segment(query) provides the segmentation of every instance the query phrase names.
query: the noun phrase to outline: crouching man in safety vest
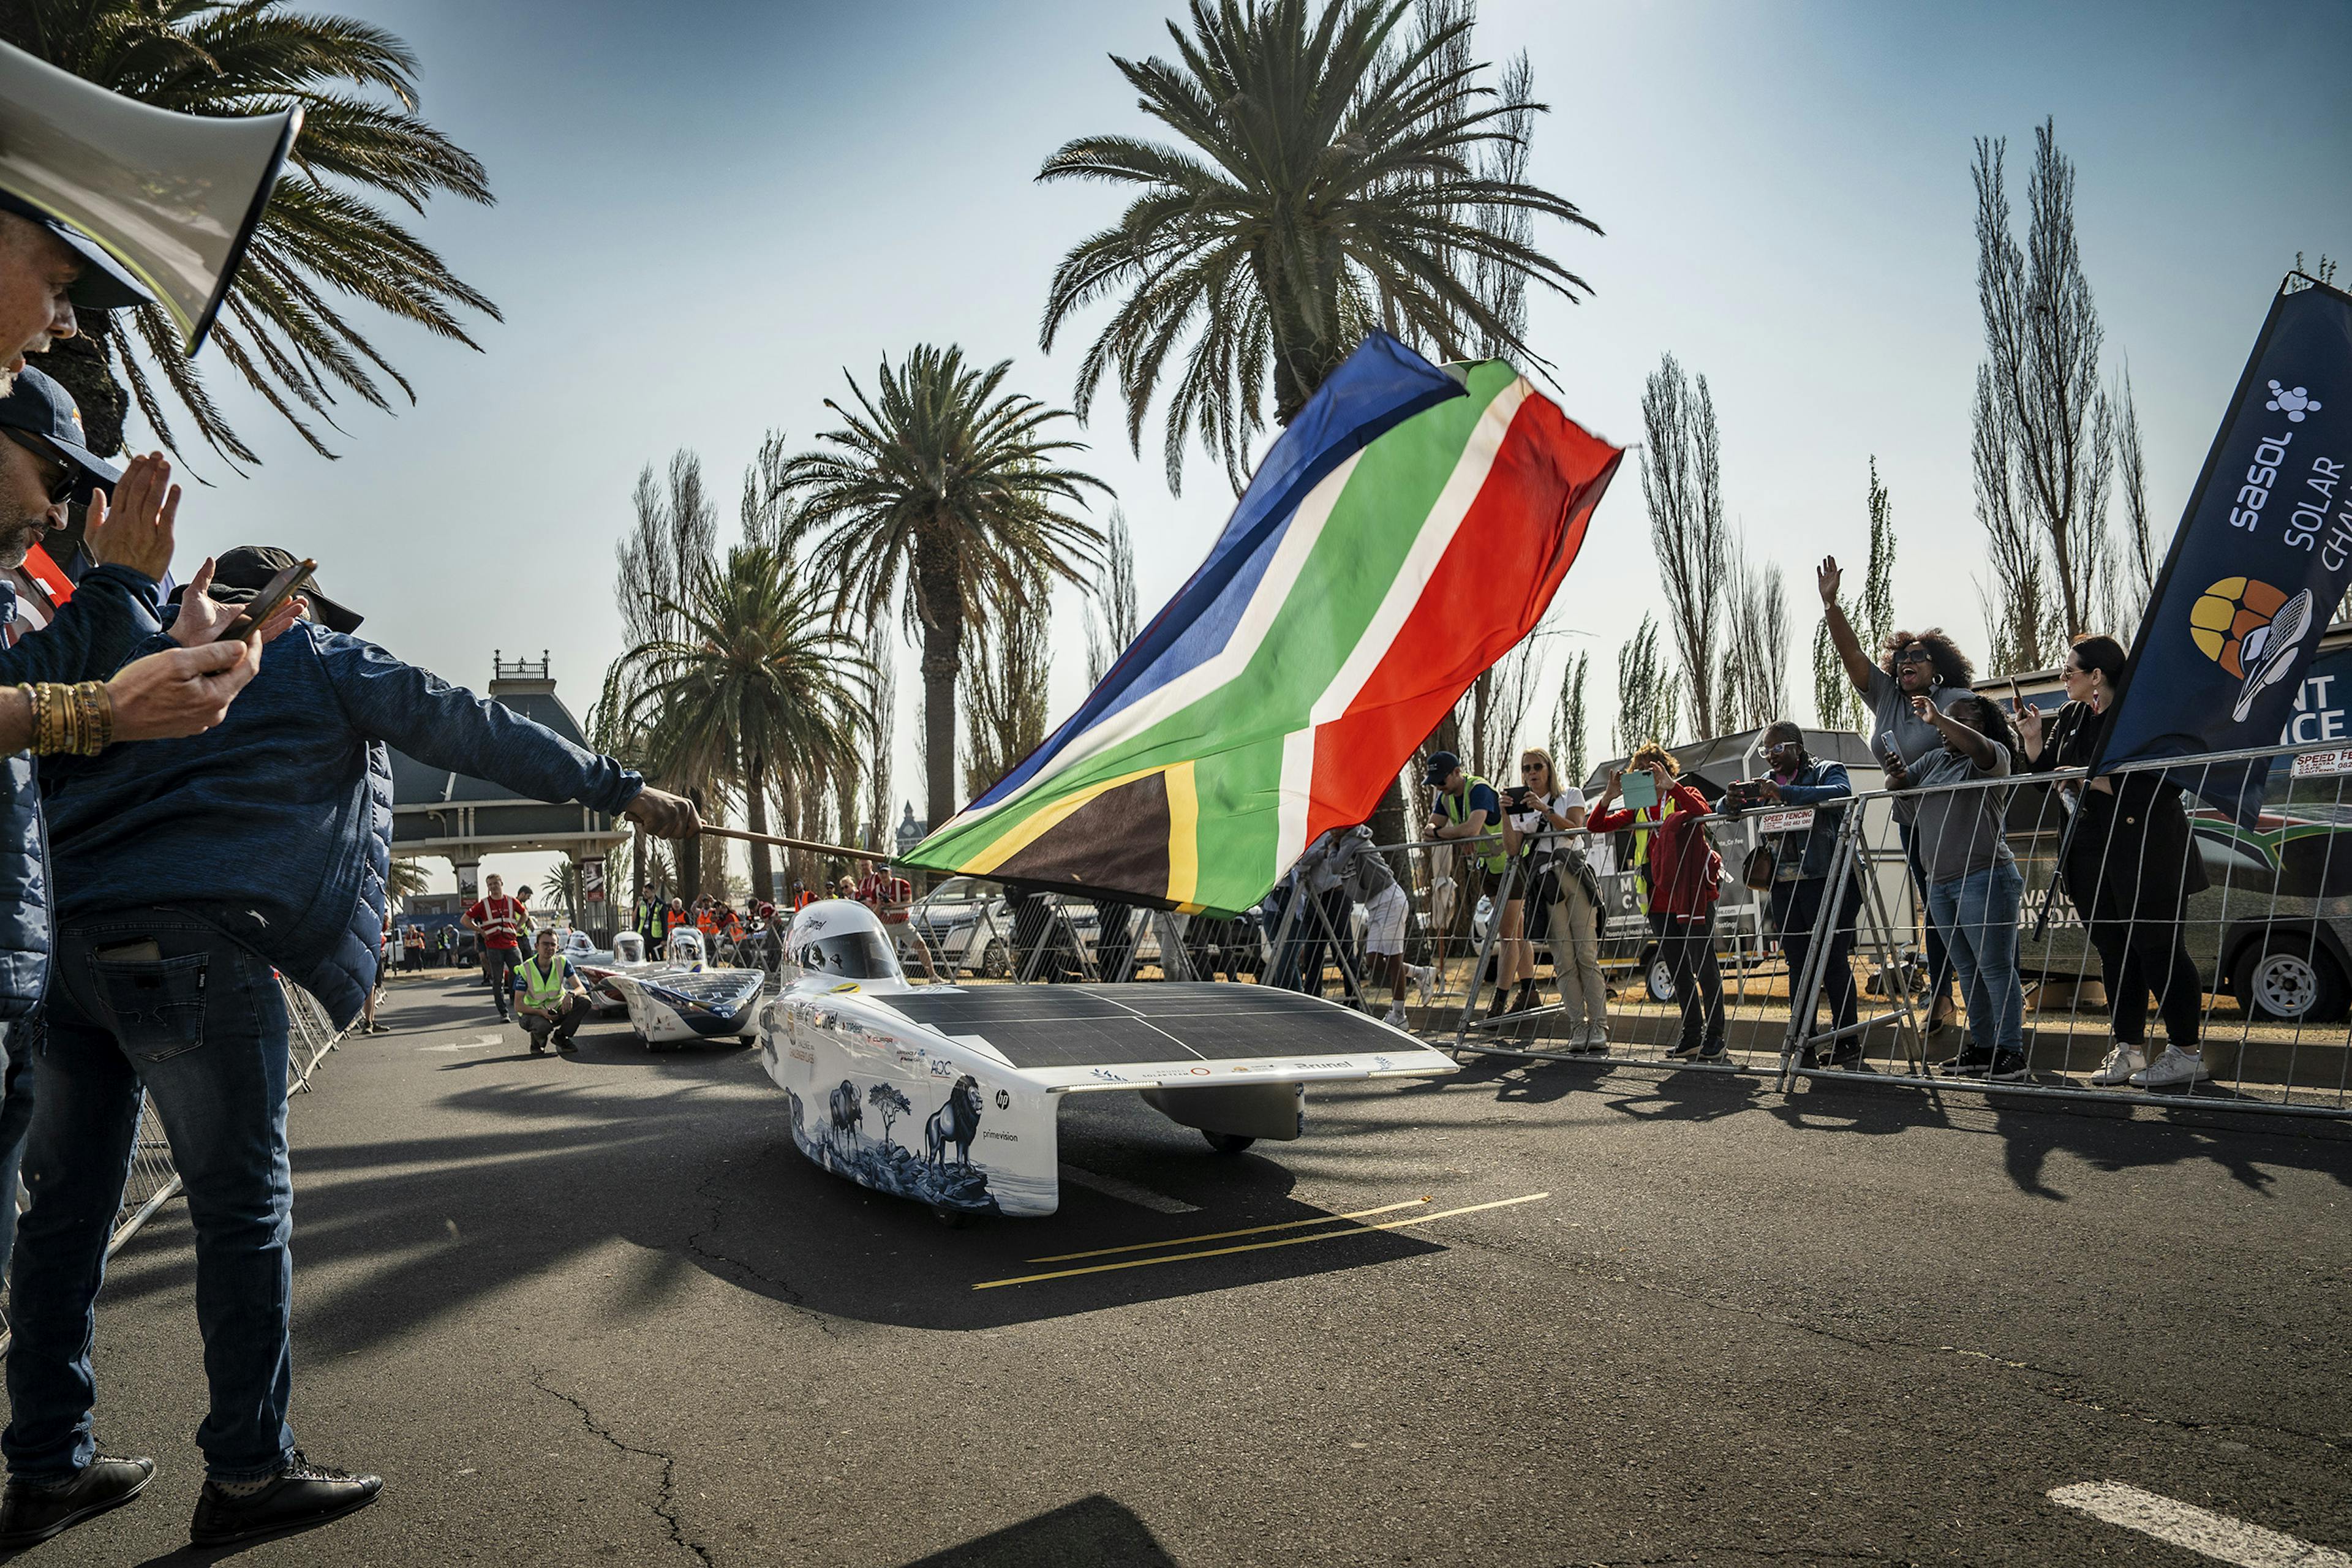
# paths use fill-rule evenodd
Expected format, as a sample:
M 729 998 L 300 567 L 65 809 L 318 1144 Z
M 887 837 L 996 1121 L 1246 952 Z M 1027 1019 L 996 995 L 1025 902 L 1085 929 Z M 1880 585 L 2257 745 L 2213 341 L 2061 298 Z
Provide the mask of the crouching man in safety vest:
M 531 1055 L 545 1053 L 551 1034 L 559 1051 L 575 1051 L 573 1037 L 590 1009 L 584 986 L 557 950 L 557 936 L 551 929 L 539 931 L 533 956 L 515 967 L 515 981 L 519 994 L 515 1014 L 530 1036 Z

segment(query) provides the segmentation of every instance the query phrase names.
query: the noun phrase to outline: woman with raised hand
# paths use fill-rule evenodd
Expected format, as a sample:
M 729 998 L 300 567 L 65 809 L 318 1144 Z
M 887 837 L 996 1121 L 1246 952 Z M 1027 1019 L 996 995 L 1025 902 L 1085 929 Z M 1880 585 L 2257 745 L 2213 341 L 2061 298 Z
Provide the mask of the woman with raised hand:
M 1911 699 L 1923 695 L 1942 710 L 1972 692 L 1973 663 L 1939 627 L 1916 633 L 1900 629 L 1887 638 L 1876 663 L 1864 652 L 1837 598 L 1843 576 L 1834 557 L 1824 557 L 1816 575 L 1826 623 L 1843 668 L 1872 714 L 1870 745 L 1883 762 L 1891 755 L 1906 767 L 1944 745 L 1940 731 L 1915 710 Z M 1929 975 L 1931 1031 L 1952 1022 L 1951 963 L 1946 938 L 1929 913 L 1925 936 Z M 1927 883 L 1914 845 L 1913 824 L 1917 809 L 1916 800 L 1900 800 L 1894 810 L 1921 906 L 1927 904 Z

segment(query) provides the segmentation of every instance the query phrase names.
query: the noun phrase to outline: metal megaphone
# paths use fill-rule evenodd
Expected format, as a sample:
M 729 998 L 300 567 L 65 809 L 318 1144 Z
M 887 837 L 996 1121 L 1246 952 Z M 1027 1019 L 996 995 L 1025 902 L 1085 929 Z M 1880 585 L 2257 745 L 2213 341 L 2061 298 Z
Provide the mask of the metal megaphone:
M 0 190 L 66 221 L 89 235 L 143 284 L 173 319 L 191 354 L 200 346 L 225 297 L 302 119 L 300 108 L 257 117 L 217 118 L 164 110 L 108 91 L 11 46 L 0 43 Z

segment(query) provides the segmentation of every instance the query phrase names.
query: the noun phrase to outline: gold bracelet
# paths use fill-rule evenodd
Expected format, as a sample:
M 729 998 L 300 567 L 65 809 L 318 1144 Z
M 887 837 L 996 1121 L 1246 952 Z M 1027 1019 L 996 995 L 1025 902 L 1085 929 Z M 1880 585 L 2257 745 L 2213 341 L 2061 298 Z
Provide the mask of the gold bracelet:
M 55 697 L 57 689 L 53 683 L 38 683 L 33 689 L 36 706 L 36 717 L 34 750 L 40 754 L 54 754 L 60 750 L 60 723 Z
M 83 681 L 71 688 L 77 723 L 76 755 L 96 755 L 103 750 L 110 738 L 110 719 L 105 689 L 101 684 L 94 681 Z
M 91 702 L 96 740 L 91 749 L 93 755 L 112 743 L 114 714 L 110 687 L 103 682 L 92 681 L 84 684 Z

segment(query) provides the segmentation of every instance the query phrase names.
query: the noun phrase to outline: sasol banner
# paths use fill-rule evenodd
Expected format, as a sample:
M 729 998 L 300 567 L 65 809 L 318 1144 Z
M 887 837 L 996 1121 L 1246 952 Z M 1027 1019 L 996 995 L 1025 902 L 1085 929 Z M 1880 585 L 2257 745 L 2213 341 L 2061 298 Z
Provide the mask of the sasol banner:
M 2127 691 L 2113 714 L 2095 770 L 2127 762 L 2277 745 L 2291 723 L 2319 644 L 2352 578 L 2352 296 L 2315 283 L 2276 297 L 2185 512 L 2132 649 Z M 2253 826 L 2270 763 L 2259 761 L 2181 770 L 2175 777 L 2247 826 Z

